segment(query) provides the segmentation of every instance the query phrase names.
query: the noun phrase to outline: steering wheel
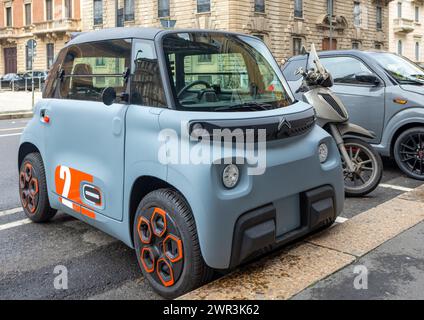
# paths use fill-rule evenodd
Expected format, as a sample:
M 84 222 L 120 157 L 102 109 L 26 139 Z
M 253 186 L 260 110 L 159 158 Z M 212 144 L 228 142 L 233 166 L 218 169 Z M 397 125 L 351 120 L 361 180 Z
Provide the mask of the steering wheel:
M 196 80 L 187 85 L 179 92 L 177 98 L 178 96 L 178 100 L 179 99 L 190 89 L 195 86 L 200 84 L 205 85 L 207 89 L 210 89 L 211 87 L 211 85 L 207 82 L 203 80 Z

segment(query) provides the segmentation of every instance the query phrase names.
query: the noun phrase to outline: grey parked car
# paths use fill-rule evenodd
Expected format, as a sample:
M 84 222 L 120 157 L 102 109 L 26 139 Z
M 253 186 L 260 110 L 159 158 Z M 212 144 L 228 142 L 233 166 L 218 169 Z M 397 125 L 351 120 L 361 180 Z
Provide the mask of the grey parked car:
M 405 58 L 392 53 L 351 50 L 346 51 L 326 51 L 319 54 L 320 59 L 325 67 L 332 75 L 334 79 L 334 85 L 332 89 L 340 98 L 348 109 L 351 122 L 367 128 L 375 133 L 376 138 L 370 141 L 382 156 L 393 157 L 402 171 L 414 179 L 424 180 L 424 71 L 415 64 Z M 283 72 L 289 84 L 297 99 L 301 100 L 302 94 L 296 92 L 301 84 L 302 76 L 294 74 L 299 67 L 305 67 L 307 55 L 291 57 L 283 67 Z

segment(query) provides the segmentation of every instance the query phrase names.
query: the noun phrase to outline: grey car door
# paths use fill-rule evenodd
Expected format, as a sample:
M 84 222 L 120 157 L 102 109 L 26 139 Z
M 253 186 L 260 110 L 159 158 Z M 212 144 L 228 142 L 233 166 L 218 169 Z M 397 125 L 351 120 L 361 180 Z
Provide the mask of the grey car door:
M 382 80 L 378 85 L 374 84 L 364 83 L 357 80 L 357 75 L 376 75 L 364 62 L 357 58 L 352 56 L 337 56 L 335 57 L 321 57 L 321 60 L 326 69 L 332 74 L 334 81 L 334 85 L 332 89 L 342 101 L 348 110 L 351 122 L 372 131 L 376 134 L 376 139 L 369 141 L 372 143 L 380 143 L 384 124 L 385 102 L 384 96 L 385 94 L 385 87 Z
M 125 129 L 124 120 L 127 104 L 118 97 L 113 104 L 107 106 L 102 101 L 102 93 L 105 88 L 112 88 L 119 94 L 126 91 L 127 84 L 122 74 L 131 66 L 131 40 L 119 39 L 72 45 L 67 48 L 65 59 L 61 66 L 63 76 L 58 83 L 58 99 L 46 99 L 49 103 L 43 106 L 41 112 L 50 120 L 44 123 L 46 130 L 46 170 L 49 187 L 62 205 L 61 209 L 72 214 L 80 214 L 81 218 L 88 220 L 106 221 L 107 217 L 122 222 L 123 214 L 123 200 Z

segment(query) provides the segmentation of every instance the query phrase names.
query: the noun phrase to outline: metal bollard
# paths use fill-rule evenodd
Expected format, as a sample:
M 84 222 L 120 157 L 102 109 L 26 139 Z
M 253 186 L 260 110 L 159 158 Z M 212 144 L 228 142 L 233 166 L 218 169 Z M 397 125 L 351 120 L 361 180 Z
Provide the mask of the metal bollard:
M 27 92 L 27 78 L 25 78 L 25 92 Z
M 39 77 L 39 92 L 42 92 L 41 79 L 41 77 Z
M 12 90 L 14 93 L 14 80 L 12 80 Z

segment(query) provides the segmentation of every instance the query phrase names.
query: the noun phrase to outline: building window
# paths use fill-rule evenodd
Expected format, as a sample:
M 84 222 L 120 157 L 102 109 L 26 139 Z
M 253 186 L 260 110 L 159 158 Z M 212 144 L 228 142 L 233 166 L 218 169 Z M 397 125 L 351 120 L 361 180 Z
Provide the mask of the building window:
M 254 7 L 255 12 L 260 13 L 265 13 L 265 0 L 255 0 L 255 9 Z
M 398 18 L 402 18 L 402 2 L 398 2 L 397 5 L 397 14 Z
M 212 55 L 210 54 L 202 54 L 198 56 L 198 62 L 201 63 L 211 63 L 212 61 Z
M 264 41 L 265 38 L 264 35 L 260 34 L 253 34 L 253 36 L 261 40 L 262 41 Z
M 197 0 L 197 12 L 199 13 L 210 12 L 211 7 L 210 2 L 210 0 Z
M 361 7 L 360 2 L 354 2 L 354 26 L 356 27 L 360 27 L 361 25 Z
M 6 26 L 8 27 L 12 27 L 12 9 L 11 7 L 7 7 L 6 10 Z
M 353 41 L 352 44 L 352 49 L 357 50 L 361 49 L 360 48 L 360 43 L 356 41 Z
M 420 21 L 420 9 L 417 5 L 415 8 L 415 22 L 419 23 Z
M 327 13 L 329 16 L 333 16 L 334 14 L 334 5 L 333 0 L 327 0 Z
M 68 19 L 72 18 L 72 0 L 64 0 L 65 10 L 65 18 Z
M 375 45 L 375 49 L 380 50 L 382 50 L 382 44 L 378 42 L 376 42 Z
M 381 6 L 377 6 L 376 11 L 376 27 L 378 31 L 382 30 L 383 15 L 382 8 Z
M 95 62 L 95 66 L 98 67 L 104 67 L 106 65 L 105 58 L 103 57 L 99 57 L 97 58 L 96 58 Z
M 134 19 L 134 0 L 125 0 L 124 5 L 125 13 L 124 17 L 125 21 L 133 21 Z
M 297 18 L 303 18 L 303 0 L 295 0 L 294 7 L 294 16 Z
M 32 21 L 31 22 L 32 18 L 31 20 L 32 13 L 31 8 L 31 3 L 27 3 L 26 5 L 25 3 L 25 24 L 26 26 L 31 25 Z
M 400 55 L 404 54 L 403 53 L 403 45 L 402 40 L 399 40 L 398 43 L 397 53 Z
M 52 20 L 53 20 L 53 4 L 52 0 L 46 0 L 45 2 L 46 18 L 47 21 Z
M 119 27 L 123 27 L 124 25 L 124 10 L 123 8 L 119 8 L 118 10 L 117 8 L 116 26 Z
M 96 25 L 101 25 L 103 22 L 103 1 L 101 0 L 94 0 L 93 3 L 93 24 Z
M 47 69 L 50 69 L 54 61 L 54 45 L 53 43 L 50 43 L 46 44 L 47 62 Z
M 32 39 L 31 39 L 27 41 L 26 46 L 26 70 L 30 71 L 31 69 L 32 71 L 33 63 L 34 53 L 36 46 L 36 41 Z
M 421 43 L 417 42 L 415 44 L 415 58 L 416 62 L 420 62 L 420 44 Z
M 170 16 L 170 5 L 169 0 L 158 0 L 158 16 L 159 18 L 168 17 Z
M 302 51 L 302 39 L 300 38 L 293 38 L 293 56 L 300 55 Z

